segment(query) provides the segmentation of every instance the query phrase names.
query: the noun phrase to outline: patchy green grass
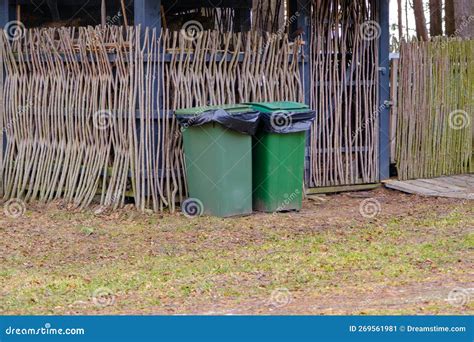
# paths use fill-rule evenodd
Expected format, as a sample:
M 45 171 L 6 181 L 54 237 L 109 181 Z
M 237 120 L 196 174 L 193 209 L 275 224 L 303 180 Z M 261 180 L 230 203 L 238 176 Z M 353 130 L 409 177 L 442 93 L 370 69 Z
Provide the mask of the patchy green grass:
M 300 314 L 337 313 L 400 314 L 423 313 L 473 313 L 472 299 L 456 306 L 446 300 L 449 292 L 454 287 L 473 288 L 472 269 L 473 230 L 474 224 L 472 203 L 451 200 L 411 201 L 403 206 L 404 196 L 386 191 L 375 192 L 383 204 L 382 213 L 372 221 L 357 215 L 358 200 L 344 195 L 331 196 L 328 204 L 305 203 L 303 212 L 274 215 L 260 214 L 248 217 L 225 219 L 203 217 L 191 220 L 176 214 L 144 215 L 128 211 L 97 217 L 90 212 L 80 213 L 65 212 L 54 208 L 37 208 L 18 220 L 2 218 L 1 229 L 0 311 L 4 314 L 183 313 L 295 313 Z M 275 288 L 288 290 L 283 304 L 272 299 Z

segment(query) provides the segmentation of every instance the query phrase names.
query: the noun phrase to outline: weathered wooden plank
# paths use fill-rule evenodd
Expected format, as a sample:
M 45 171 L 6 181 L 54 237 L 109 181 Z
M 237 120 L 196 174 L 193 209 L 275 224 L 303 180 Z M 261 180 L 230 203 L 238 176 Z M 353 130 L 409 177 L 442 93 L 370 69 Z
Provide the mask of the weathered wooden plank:
M 474 185 L 474 176 L 470 175 L 456 175 L 452 176 L 456 179 L 458 179 L 464 181 L 468 184 Z
M 440 178 L 436 178 L 436 180 L 446 183 L 452 184 L 463 188 L 469 185 L 465 180 L 461 180 L 453 177 L 438 177 Z
M 460 198 L 458 199 L 474 199 L 474 193 L 458 192 L 450 193 L 452 192 L 447 192 L 445 193 L 440 193 L 439 197 Z
M 438 192 L 442 192 L 446 190 L 446 189 L 422 182 L 421 180 L 410 180 L 403 183 L 413 185 L 415 186 L 426 189 L 430 191 Z
M 427 196 L 436 196 L 438 192 L 422 187 L 415 185 L 417 184 L 413 184 L 407 183 L 405 180 L 404 182 L 400 181 L 390 181 L 392 182 L 387 182 L 386 181 L 385 186 L 392 189 L 398 190 L 409 193 Z
M 465 199 L 474 199 L 474 188 L 467 180 L 472 180 L 472 175 L 455 175 L 457 176 L 444 177 L 440 177 L 432 179 L 420 179 L 405 181 L 393 181 L 391 180 L 384 183 L 386 187 L 405 192 L 415 194 L 426 196 L 432 196 Z
M 329 193 L 346 192 L 352 191 L 369 190 L 374 189 L 380 187 L 381 185 L 380 183 L 376 183 L 374 184 L 364 184 L 352 185 L 338 186 L 326 187 L 310 188 L 306 190 L 306 195 L 315 194 Z
M 442 192 L 452 192 L 461 191 L 462 193 L 463 189 L 461 188 L 456 189 L 454 188 L 450 188 L 449 186 L 436 184 L 436 183 L 426 179 L 418 179 L 420 180 L 409 181 L 413 184 L 415 184 L 422 187 L 425 187 L 432 190 Z
M 438 178 L 434 178 L 436 179 L 422 179 L 423 182 L 426 183 L 435 185 L 443 188 L 447 190 L 448 191 L 465 191 L 465 187 L 454 185 L 456 184 L 451 183 L 447 180 L 442 180 Z

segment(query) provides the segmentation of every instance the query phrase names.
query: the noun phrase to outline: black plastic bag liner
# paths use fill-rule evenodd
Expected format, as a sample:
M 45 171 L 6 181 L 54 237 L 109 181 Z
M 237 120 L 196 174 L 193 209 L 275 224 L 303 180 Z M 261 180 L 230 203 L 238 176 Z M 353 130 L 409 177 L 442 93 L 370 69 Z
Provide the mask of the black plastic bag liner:
M 307 110 L 309 111 L 299 111 L 295 112 L 287 111 L 278 111 L 270 113 L 261 113 L 260 118 L 262 130 L 269 133 L 292 133 L 304 131 L 309 130 L 314 120 L 316 115 L 315 111 Z
M 198 115 L 180 114 L 175 114 L 181 126 L 185 128 L 195 126 L 200 126 L 209 123 L 218 123 L 227 128 L 248 135 L 255 135 L 259 122 L 260 113 L 256 111 L 253 111 L 241 113 L 236 113 L 234 112 L 230 113 L 222 109 L 215 110 L 208 110 Z

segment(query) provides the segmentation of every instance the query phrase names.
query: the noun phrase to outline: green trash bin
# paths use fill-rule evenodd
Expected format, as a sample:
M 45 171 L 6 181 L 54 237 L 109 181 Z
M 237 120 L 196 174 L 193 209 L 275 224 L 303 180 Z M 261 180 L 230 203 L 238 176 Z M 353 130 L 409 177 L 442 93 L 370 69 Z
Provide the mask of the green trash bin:
M 252 210 L 252 141 L 251 134 L 255 133 L 258 122 L 258 112 L 253 111 L 251 107 L 242 105 L 234 105 L 232 106 L 225 106 L 203 107 L 177 110 L 176 114 L 180 122 L 183 135 L 183 139 L 187 181 L 189 198 L 182 203 L 182 210 L 185 215 L 195 216 L 203 213 L 214 216 L 223 217 L 250 214 Z M 246 132 L 238 131 L 243 126 L 247 125 L 243 130 L 250 129 Z
M 259 211 L 270 212 L 300 210 L 302 205 L 304 174 L 304 165 L 306 138 L 306 132 L 310 127 L 315 115 L 314 111 L 311 111 L 307 105 L 295 102 L 272 102 L 268 103 L 247 103 L 261 113 L 261 126 L 253 140 L 253 209 Z

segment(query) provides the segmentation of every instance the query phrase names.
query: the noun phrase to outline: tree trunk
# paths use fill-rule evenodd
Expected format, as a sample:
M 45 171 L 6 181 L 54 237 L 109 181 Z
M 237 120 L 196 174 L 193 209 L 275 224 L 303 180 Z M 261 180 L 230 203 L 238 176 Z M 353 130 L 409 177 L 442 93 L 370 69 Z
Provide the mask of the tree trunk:
M 449 36 L 454 36 L 456 28 L 455 29 L 454 8 L 454 0 L 445 0 L 445 23 L 446 35 Z
M 409 25 L 408 12 L 409 14 L 408 8 L 409 8 L 408 4 L 408 0 L 405 0 L 405 22 L 406 36 L 408 41 L 410 38 Z
M 417 38 L 420 40 L 427 41 L 428 39 L 428 34 L 426 26 L 426 21 L 423 8 L 423 0 L 413 0 L 413 4 L 415 19 Z
M 398 27 L 399 41 L 401 41 L 403 36 L 403 29 L 402 10 L 402 0 L 397 0 L 398 20 Z
M 104 26 L 106 25 L 106 20 L 107 22 L 106 15 L 106 2 L 107 1 L 103 0 L 101 2 L 101 25 Z
M 430 35 L 431 37 L 440 36 L 443 34 L 442 25 L 442 13 L 441 0 L 429 0 L 430 20 Z
M 456 36 L 468 39 L 474 38 L 474 5 L 473 0 L 454 0 L 454 12 L 455 32 Z

